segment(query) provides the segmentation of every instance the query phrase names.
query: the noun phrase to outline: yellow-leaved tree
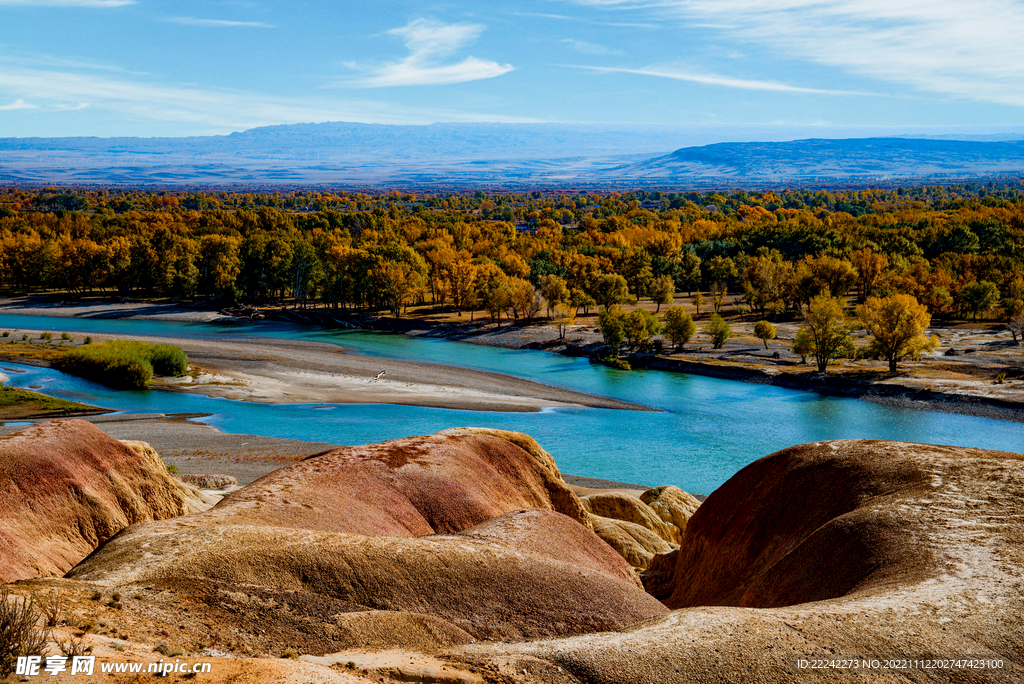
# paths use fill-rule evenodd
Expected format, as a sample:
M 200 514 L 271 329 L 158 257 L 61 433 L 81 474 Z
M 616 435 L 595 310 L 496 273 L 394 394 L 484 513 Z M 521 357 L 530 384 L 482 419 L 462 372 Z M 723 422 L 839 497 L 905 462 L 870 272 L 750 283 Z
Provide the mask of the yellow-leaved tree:
M 939 340 L 936 336 L 928 337 L 923 332 L 930 324 L 931 317 L 924 305 L 920 304 L 913 296 L 905 294 L 896 294 L 885 298 L 868 297 L 864 304 L 857 306 L 857 316 L 873 339 L 867 350 L 869 354 L 888 361 L 890 372 L 896 372 L 898 362 L 907 357 L 918 358 L 922 352 L 934 350 L 938 345 Z

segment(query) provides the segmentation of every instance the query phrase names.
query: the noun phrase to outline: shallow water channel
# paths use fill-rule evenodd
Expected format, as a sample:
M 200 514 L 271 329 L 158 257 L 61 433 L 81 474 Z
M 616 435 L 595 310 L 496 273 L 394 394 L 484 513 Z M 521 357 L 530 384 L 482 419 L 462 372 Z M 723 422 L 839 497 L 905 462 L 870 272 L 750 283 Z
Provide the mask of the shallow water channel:
M 49 369 L 1 363 L 4 367 L 25 372 L 6 372 L 12 386 L 40 385 L 42 393 L 134 413 L 210 413 L 200 420 L 227 432 L 345 444 L 365 444 L 459 426 L 484 426 L 526 432 L 552 453 L 563 472 L 648 485 L 675 484 L 693 493 L 709 493 L 746 464 L 776 450 L 799 443 L 838 438 L 878 438 L 1024 452 L 1024 424 L 928 411 L 895 408 L 855 399 L 827 397 L 815 393 L 662 371 L 624 372 L 547 352 L 493 348 L 435 339 L 376 333 L 320 330 L 282 324 L 216 324 L 0 315 L 0 331 L 22 329 L 114 334 L 128 338 L 134 335 L 228 337 L 258 336 L 331 342 L 383 359 L 424 361 L 505 373 L 547 384 L 647 405 L 660 410 L 653 412 L 582 408 L 553 408 L 534 413 L 500 413 L 370 404 L 260 404 L 161 391 L 120 392 Z

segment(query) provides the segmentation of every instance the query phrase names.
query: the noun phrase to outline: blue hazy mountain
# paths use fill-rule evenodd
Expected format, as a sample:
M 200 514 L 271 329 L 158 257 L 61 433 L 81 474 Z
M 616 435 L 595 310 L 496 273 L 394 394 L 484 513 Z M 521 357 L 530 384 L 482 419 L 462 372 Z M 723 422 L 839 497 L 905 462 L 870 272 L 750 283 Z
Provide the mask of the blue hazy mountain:
M 449 123 L 403 126 L 338 122 L 271 126 L 225 135 L 172 138 L 0 138 L 0 183 L 179 185 L 215 186 L 222 185 L 477 185 L 510 186 L 529 184 L 600 185 L 621 183 L 679 187 L 718 184 L 742 186 L 963 179 L 1024 174 L 1024 139 L 1012 132 L 988 135 L 880 138 L 863 137 L 867 129 L 831 129 L 829 133 L 850 136 L 834 139 L 792 139 L 808 129 L 779 127 Z M 760 136 L 770 142 L 706 142 L 725 139 L 751 139 Z
M 679 149 L 667 155 L 609 170 L 607 175 L 619 179 L 648 180 L 731 180 L 745 182 L 790 182 L 856 179 L 867 180 L 939 180 L 1014 174 L 1024 171 L 1024 141 L 992 141 L 907 138 L 818 139 L 772 142 L 723 143 Z

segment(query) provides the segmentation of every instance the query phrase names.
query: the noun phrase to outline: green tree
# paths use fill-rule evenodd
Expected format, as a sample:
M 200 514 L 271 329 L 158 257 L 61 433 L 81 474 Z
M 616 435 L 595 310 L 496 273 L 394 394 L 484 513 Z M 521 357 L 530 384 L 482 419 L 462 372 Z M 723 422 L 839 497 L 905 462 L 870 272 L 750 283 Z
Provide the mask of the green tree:
M 701 259 L 695 253 L 688 251 L 683 251 L 680 258 L 679 277 L 677 281 L 677 285 L 680 290 L 685 289 L 689 295 L 696 289 L 700 287 L 702 277 L 701 270 Z
M 695 306 L 696 312 L 699 317 L 700 314 L 700 306 L 705 303 L 705 298 L 703 294 L 698 290 L 693 294 L 692 300 Z
M 709 320 L 705 323 L 703 330 L 711 339 L 714 349 L 721 349 L 731 336 L 731 328 L 727 322 L 716 313 L 711 316 Z
M 801 327 L 795 334 L 792 351 L 801 357 L 801 363 L 806 365 L 808 356 L 814 352 L 814 340 L 808 329 Z
M 201 279 L 207 292 L 230 296 L 234 287 L 235 281 L 240 272 L 240 264 L 239 249 L 242 242 L 239 238 L 214 234 L 206 234 L 200 239 L 199 254 L 201 262 Z
M 768 340 L 775 339 L 777 332 L 775 326 L 767 320 L 762 320 L 755 323 L 754 330 L 754 335 L 758 338 L 762 340 L 766 350 L 768 347 Z
M 990 311 L 999 302 L 1000 294 L 996 285 L 992 281 L 982 280 L 984 281 L 967 283 L 961 290 L 961 296 L 968 309 L 974 314 L 974 319 L 977 320 L 978 314 Z
M 616 304 L 610 307 L 606 307 L 602 309 L 598 316 L 598 325 L 603 337 L 605 343 L 617 354 L 620 347 L 625 339 L 625 314 L 622 308 Z
M 549 318 L 554 309 L 560 304 L 570 301 L 570 293 L 565 280 L 553 274 L 540 276 L 538 280 L 540 293 L 544 299 L 546 306 L 546 312 Z
M 680 349 L 692 338 L 696 331 L 696 326 L 690 314 L 681 306 L 674 306 L 667 310 L 665 320 L 665 334 L 674 344 L 676 349 Z
M 751 307 L 758 310 L 763 317 L 766 313 L 777 314 L 785 309 L 786 291 L 792 278 L 793 269 L 791 263 L 783 260 L 778 252 L 752 258 L 744 270 L 744 279 L 743 283 L 744 297 Z
M 628 255 L 618 268 L 629 285 L 632 292 L 638 297 L 646 295 L 653 276 L 652 267 L 652 257 L 644 248 L 629 250 Z
M 650 286 L 649 290 L 652 301 L 657 304 L 656 313 L 660 311 L 660 305 L 672 305 L 673 299 L 675 284 L 672 278 L 666 275 L 662 275 L 655 279 Z
M 888 360 L 890 372 L 896 372 L 898 362 L 907 357 L 918 358 L 923 351 L 931 351 L 938 346 L 938 337 L 927 338 L 923 332 L 930 324 L 931 317 L 926 308 L 910 295 L 898 294 L 884 298 L 869 297 L 864 304 L 857 306 L 857 315 L 873 339 L 868 348 L 868 354 Z
M 578 289 L 571 289 L 570 304 L 578 314 L 580 308 L 584 310 L 584 315 L 588 314 L 590 308 L 597 306 L 597 302 L 588 294 L 582 290 Z
M 624 316 L 624 335 L 631 350 L 641 347 L 661 330 L 661 325 L 656 316 L 643 309 L 635 309 Z
M 798 333 L 799 340 L 794 340 L 794 352 L 804 357 L 810 354 L 814 355 L 819 373 L 826 373 L 827 365 L 833 360 L 853 352 L 853 345 L 849 326 L 845 318 L 841 299 L 822 294 L 815 297 L 802 309 L 804 324 Z
M 617 274 L 600 274 L 593 280 L 592 291 L 593 297 L 598 304 L 607 308 L 616 304 L 631 303 L 633 300 L 624 277 Z
M 720 310 L 728 293 L 729 281 L 737 277 L 737 270 L 734 262 L 731 258 L 716 256 L 710 259 L 708 263 L 708 273 L 711 279 L 711 291 L 713 305 L 716 315 Z

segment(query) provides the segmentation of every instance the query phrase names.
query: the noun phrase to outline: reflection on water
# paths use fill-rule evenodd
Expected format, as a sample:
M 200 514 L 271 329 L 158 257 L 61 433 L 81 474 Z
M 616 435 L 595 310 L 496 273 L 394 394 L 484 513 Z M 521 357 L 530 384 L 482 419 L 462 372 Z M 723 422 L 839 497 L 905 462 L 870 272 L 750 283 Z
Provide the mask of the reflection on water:
M 876 438 L 1019 451 L 1024 443 L 1024 424 L 924 411 L 899 409 L 861 401 L 760 385 L 656 371 L 623 372 L 544 352 L 508 350 L 439 340 L 370 333 L 325 331 L 255 324 L 223 326 L 168 322 L 0 316 L 0 330 L 22 328 L 124 335 L 209 336 L 263 335 L 337 343 L 373 356 L 444 363 L 511 374 L 548 384 L 654 406 L 659 413 L 561 407 L 533 413 L 477 412 L 390 405 L 316 404 L 267 405 L 167 392 L 119 392 L 48 369 L 16 366 L 25 373 L 11 373 L 10 385 L 41 385 L 43 393 L 135 413 L 211 413 L 203 421 L 229 432 L 344 444 L 364 444 L 463 425 L 526 431 L 552 453 L 564 472 L 650 485 L 674 483 L 694 493 L 708 493 L 749 462 L 774 451 L 798 443 L 841 438 Z

